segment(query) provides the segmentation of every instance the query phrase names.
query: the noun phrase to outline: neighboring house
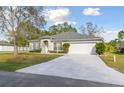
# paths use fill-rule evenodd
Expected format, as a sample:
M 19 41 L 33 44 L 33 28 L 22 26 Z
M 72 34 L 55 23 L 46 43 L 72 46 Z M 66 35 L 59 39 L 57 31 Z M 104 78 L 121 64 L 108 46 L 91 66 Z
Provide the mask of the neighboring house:
M 0 42 L 0 51 L 13 51 L 14 49 L 13 45 L 9 43 L 1 41 Z
M 64 43 L 68 43 L 70 44 L 69 51 L 68 53 L 71 54 L 96 54 L 95 49 L 95 45 L 97 42 L 101 42 L 102 40 L 102 39 L 98 37 L 94 37 L 80 34 L 76 32 L 64 32 L 56 35 L 48 36 L 44 36 L 40 38 L 37 40 L 31 40 L 29 45 L 29 49 L 32 50 L 40 50 L 41 48 L 41 53 L 49 53 L 49 51 L 62 51 L 62 46 Z
M 14 45 L 7 42 L 0 41 L 0 52 L 4 52 L 5 50 L 5 52 L 10 51 L 14 51 Z M 29 47 L 18 47 L 18 50 L 21 51 L 29 51 Z

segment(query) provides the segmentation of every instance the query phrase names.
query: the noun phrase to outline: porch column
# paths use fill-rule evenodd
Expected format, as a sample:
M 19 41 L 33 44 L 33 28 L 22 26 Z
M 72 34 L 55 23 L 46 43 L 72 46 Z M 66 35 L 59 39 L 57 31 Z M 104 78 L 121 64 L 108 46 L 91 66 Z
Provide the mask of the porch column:
M 43 41 L 41 39 L 40 44 L 41 54 L 43 51 Z
M 58 54 L 58 43 L 56 43 L 57 51 Z

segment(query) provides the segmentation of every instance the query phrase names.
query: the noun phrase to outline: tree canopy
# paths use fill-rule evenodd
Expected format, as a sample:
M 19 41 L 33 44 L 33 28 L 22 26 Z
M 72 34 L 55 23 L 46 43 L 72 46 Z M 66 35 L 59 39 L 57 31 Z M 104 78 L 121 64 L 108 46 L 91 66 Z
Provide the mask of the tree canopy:
M 30 21 L 26 21 L 28 22 L 24 22 L 20 23 L 18 27 L 17 28 L 18 39 L 17 43 L 18 41 L 18 46 L 22 47 L 28 45 L 30 40 L 37 39 L 41 37 L 42 36 L 49 35 L 49 32 L 45 30 L 41 30 L 41 29 L 34 26 L 33 25 Z M 11 42 L 12 43 L 13 43 L 12 39 Z
M 124 31 L 122 29 L 118 34 L 118 38 L 121 40 L 123 40 L 124 38 Z
M 84 34 L 92 36 L 99 36 L 100 33 L 105 31 L 104 30 L 102 27 L 98 27 L 97 25 L 92 23 L 93 22 L 87 22 L 86 24 L 81 26 L 80 29 L 83 35 Z
M 43 12 L 43 7 L 25 6 L 1 6 L 0 9 L 0 31 L 4 31 L 2 32 L 8 33 L 8 34 L 12 39 L 14 43 L 14 54 L 17 55 L 18 53 L 18 36 L 19 36 L 17 32 L 18 32 L 17 30 L 19 25 L 23 23 L 21 22 L 25 22 L 29 21 L 36 27 L 40 27 L 42 28 L 46 23 L 45 18 L 44 20 L 44 16 L 42 12 Z M 26 25 L 22 25 L 25 26 L 26 28 Z
M 65 23 L 51 26 L 50 28 L 49 26 L 49 31 L 50 35 L 54 35 L 62 32 L 75 31 L 76 33 L 77 29 L 74 27 L 73 27 L 66 22 Z

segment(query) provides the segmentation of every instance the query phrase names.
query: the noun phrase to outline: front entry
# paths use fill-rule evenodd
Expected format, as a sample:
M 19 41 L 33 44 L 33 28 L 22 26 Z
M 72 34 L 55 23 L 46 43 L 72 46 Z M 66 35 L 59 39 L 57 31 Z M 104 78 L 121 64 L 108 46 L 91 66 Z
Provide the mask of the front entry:
M 46 40 L 47 41 L 43 41 L 42 53 L 48 53 L 48 41 Z

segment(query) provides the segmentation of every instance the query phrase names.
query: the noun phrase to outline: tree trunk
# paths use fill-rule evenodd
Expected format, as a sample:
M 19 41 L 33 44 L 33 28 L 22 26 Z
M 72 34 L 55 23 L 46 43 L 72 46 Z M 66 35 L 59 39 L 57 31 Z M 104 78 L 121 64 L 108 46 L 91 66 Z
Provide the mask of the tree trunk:
M 17 33 L 15 29 L 14 30 L 15 26 L 14 22 L 15 24 L 15 18 L 14 20 L 15 16 L 15 11 L 11 5 L 11 12 L 12 24 L 12 31 L 13 35 L 14 47 L 14 56 L 18 55 L 18 50 L 17 37 Z
M 18 55 L 18 51 L 17 40 L 17 36 L 15 34 L 14 39 L 14 56 Z
M 123 42 L 121 40 L 121 48 L 123 48 Z

